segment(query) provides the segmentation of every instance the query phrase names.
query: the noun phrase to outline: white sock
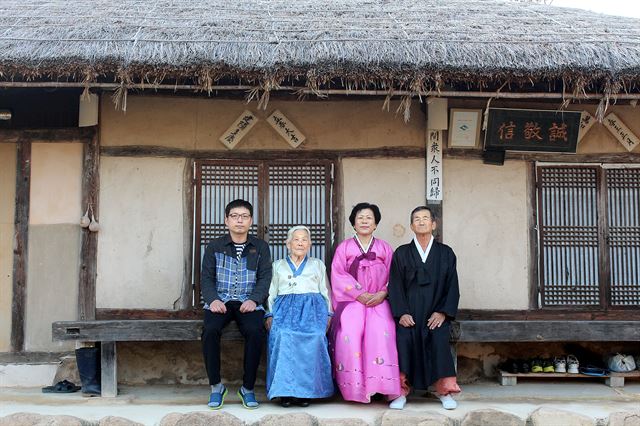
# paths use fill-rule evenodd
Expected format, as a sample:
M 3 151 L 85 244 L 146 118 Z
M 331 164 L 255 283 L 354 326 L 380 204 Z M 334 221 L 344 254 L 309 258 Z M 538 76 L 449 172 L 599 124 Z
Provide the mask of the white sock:
M 211 385 L 211 393 L 219 393 L 223 390 L 223 386 L 221 382 L 215 385 Z
M 246 389 L 243 385 L 241 388 L 241 393 L 244 394 L 254 393 L 254 390 L 252 389 L 250 390 Z
M 389 408 L 394 409 L 402 410 L 404 407 L 406 403 L 406 397 L 404 396 L 400 396 L 390 402 L 389 407 Z

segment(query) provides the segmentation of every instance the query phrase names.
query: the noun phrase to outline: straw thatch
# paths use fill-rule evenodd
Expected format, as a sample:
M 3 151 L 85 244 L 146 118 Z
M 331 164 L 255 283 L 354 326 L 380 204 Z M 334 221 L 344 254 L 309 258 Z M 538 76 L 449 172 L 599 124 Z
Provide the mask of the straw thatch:
M 121 83 L 123 88 L 132 83 L 189 83 L 207 90 L 219 82 L 254 84 L 257 90 L 268 91 L 285 84 L 315 89 L 332 87 L 419 91 L 497 87 L 508 85 L 502 90 L 531 88 L 578 93 L 584 90 L 608 94 L 624 91 L 638 92 L 640 85 L 640 20 L 539 4 L 493 0 L 232 0 L 85 0 L 0 0 L 0 80 L 110 82 Z

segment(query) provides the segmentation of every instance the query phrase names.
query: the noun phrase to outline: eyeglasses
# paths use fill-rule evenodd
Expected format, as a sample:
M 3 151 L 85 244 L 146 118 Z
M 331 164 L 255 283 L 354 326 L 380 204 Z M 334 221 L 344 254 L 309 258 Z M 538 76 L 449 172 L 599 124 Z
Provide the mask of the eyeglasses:
M 413 223 L 414 222 L 431 221 L 433 219 L 430 217 L 416 217 L 413 219 Z
M 228 215 L 229 218 L 236 221 L 240 219 L 243 221 L 248 220 L 251 218 L 251 215 L 247 214 L 242 214 L 232 213 Z

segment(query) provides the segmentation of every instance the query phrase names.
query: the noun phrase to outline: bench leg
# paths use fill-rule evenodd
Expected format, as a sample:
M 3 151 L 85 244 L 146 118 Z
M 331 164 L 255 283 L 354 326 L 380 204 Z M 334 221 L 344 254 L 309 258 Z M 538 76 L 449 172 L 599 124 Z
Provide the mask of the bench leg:
M 612 376 L 605 379 L 606 386 L 607 385 L 611 387 L 624 387 L 624 383 L 625 379 L 623 376 Z
M 503 386 L 515 386 L 517 383 L 517 377 L 510 377 L 500 376 L 500 384 Z
M 117 397 L 117 362 L 116 341 L 101 342 L 101 397 Z

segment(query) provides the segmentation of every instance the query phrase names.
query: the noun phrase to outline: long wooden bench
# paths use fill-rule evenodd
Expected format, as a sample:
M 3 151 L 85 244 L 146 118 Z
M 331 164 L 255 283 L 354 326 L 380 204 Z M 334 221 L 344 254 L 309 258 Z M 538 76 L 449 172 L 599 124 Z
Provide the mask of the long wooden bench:
M 543 320 L 509 321 L 462 320 L 454 323 L 451 330 L 451 340 L 455 353 L 455 343 L 462 342 L 484 343 L 499 342 L 564 342 L 595 341 L 640 342 L 640 321 L 547 321 Z M 113 397 L 117 396 L 117 357 L 116 342 L 133 341 L 188 341 L 200 339 L 202 330 L 202 320 L 166 320 L 115 320 L 69 321 L 54 322 L 52 326 L 53 340 L 72 340 L 90 342 L 101 342 L 102 396 Z M 223 331 L 222 340 L 238 340 L 242 338 L 235 324 L 232 323 Z

